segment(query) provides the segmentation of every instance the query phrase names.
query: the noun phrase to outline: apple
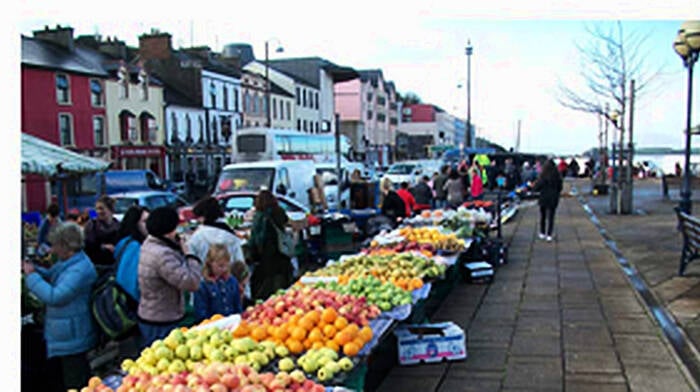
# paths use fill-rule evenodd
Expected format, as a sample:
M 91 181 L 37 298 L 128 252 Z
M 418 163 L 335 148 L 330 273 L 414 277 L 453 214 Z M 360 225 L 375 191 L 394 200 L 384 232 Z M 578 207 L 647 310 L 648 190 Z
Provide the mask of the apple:
M 172 359 L 174 355 L 173 351 L 164 345 L 162 345 L 157 348 L 155 352 L 155 356 L 158 360 L 165 359 L 171 360 Z
M 278 366 L 280 370 L 287 372 L 292 370 L 295 366 L 293 360 L 289 358 L 284 358 L 279 361 L 279 362 Z
M 182 372 L 186 370 L 185 363 L 180 359 L 176 359 L 172 361 L 168 367 L 168 371 L 171 373 L 178 373 Z
M 220 383 L 215 383 L 210 386 L 210 391 L 213 392 L 227 392 L 228 390 L 226 386 L 224 384 Z
M 289 356 L 289 350 L 285 347 L 287 346 L 280 345 L 275 347 L 275 354 L 280 357 L 285 357 Z
M 290 374 L 291 379 L 298 383 L 302 383 L 306 380 L 306 376 L 305 375 L 302 371 L 297 369 L 297 370 L 292 371 Z
M 354 365 L 351 359 L 347 357 L 345 357 L 338 361 L 339 368 L 346 372 L 350 371 L 354 366 Z
M 317 379 L 318 377 L 319 381 L 324 382 L 329 380 L 333 378 L 333 372 L 326 368 L 327 367 L 323 367 L 318 370 L 317 375 Z
M 159 359 L 156 366 L 157 370 L 161 372 L 165 372 L 168 368 L 170 365 L 170 361 L 166 358 L 163 358 Z
M 176 347 L 175 352 L 175 356 L 180 359 L 185 360 L 189 357 L 190 349 L 187 345 L 181 344 Z
M 240 380 L 238 376 L 231 373 L 226 373 L 221 376 L 221 383 L 225 385 L 230 390 L 232 390 L 239 387 L 240 383 Z
M 202 346 L 198 345 L 194 345 L 189 348 L 189 357 L 193 360 L 197 361 L 202 359 L 203 355 L 202 348 Z

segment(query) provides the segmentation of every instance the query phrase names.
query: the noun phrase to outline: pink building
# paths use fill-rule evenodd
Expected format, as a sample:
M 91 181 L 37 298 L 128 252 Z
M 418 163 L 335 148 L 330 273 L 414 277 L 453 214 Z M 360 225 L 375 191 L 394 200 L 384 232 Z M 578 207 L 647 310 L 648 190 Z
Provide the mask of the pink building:
M 390 160 L 396 141 L 396 134 L 400 121 L 400 104 L 397 99 L 396 89 L 393 83 L 385 81 L 381 70 L 359 70 L 360 78 L 334 84 L 336 109 L 340 115 L 341 127 L 341 132 L 349 138 L 356 153 L 368 161 L 377 161 L 381 164 L 387 164 Z

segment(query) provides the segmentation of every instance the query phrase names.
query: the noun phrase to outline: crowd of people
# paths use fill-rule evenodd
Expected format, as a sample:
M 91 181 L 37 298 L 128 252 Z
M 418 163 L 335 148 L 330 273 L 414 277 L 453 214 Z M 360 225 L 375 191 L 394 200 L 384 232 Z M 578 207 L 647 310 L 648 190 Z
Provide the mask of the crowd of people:
M 291 258 L 269 244 L 276 242 L 287 224 L 287 215 L 270 191 L 262 190 L 256 198 L 252 230 L 246 247 L 223 220 L 224 212 L 215 197 L 207 196 L 196 203 L 193 210 L 199 221 L 197 228 L 189 235 L 180 234 L 178 212 L 170 207 L 160 207 L 152 210 L 136 205 L 130 207 L 120 223 L 114 217 L 114 200 L 107 196 L 100 197 L 95 206 L 96 216 L 80 223 L 72 219 L 61 220 L 56 204 L 51 204 L 37 236 L 38 246 L 52 257 L 53 263 L 43 266 L 31 260 L 22 260 L 25 288 L 45 305 L 44 335 L 49 376 L 55 378 L 49 382 L 59 390 L 84 387 L 91 375 L 87 354 L 98 345 L 100 331 L 91 312 L 91 290 L 101 275 L 114 273 L 116 283 L 133 301 L 139 324 L 132 334 L 143 348 L 164 337 L 174 328 L 185 325 L 188 297 L 191 305 L 190 323 L 198 323 L 216 314 L 227 315 L 240 313 L 257 299 L 263 299 L 292 283 Z

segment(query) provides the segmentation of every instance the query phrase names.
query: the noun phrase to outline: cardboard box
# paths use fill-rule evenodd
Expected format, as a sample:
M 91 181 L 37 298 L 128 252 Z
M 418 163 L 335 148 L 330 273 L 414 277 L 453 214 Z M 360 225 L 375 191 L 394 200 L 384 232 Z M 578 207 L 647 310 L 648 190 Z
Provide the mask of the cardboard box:
M 444 323 L 426 324 L 415 324 L 398 327 L 394 332 L 398 342 L 398 360 L 401 365 L 406 365 L 419 363 L 423 362 L 428 363 L 465 359 L 467 354 L 464 331 L 458 326 L 451 322 L 442 322 Z
M 464 264 L 464 268 L 465 278 L 467 282 L 474 283 L 489 283 L 493 281 L 494 273 L 493 265 L 485 261 L 476 261 L 474 262 L 469 262 Z

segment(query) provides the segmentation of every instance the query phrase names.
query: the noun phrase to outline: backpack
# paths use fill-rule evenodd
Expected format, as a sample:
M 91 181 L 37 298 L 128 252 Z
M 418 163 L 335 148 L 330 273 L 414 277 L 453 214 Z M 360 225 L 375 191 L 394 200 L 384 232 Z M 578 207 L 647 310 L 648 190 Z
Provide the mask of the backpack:
M 137 309 L 138 303 L 117 283 L 116 278 L 115 269 L 112 269 L 108 272 L 101 275 L 93 287 L 91 299 L 91 311 L 94 318 L 100 329 L 105 335 L 111 339 L 118 339 L 127 335 L 138 324 Z

